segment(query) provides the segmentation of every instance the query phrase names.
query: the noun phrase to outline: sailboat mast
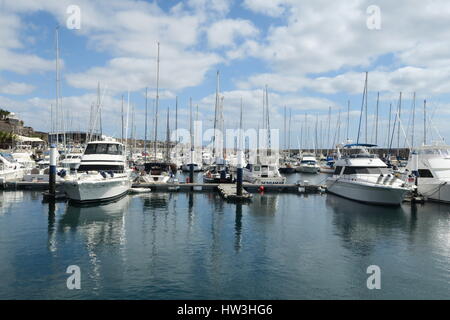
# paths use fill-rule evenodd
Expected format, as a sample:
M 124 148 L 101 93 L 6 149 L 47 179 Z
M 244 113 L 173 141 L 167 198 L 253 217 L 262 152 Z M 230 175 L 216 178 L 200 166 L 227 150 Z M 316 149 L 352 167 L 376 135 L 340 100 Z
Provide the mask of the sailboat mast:
M 156 88 L 156 92 L 155 113 L 155 124 L 154 133 L 155 131 L 154 140 L 154 156 L 156 160 L 157 152 L 157 145 L 158 125 L 158 119 L 159 99 L 159 74 L 160 54 L 160 44 L 161 43 L 157 42 L 157 69 Z
M 424 140 L 423 144 L 426 145 L 426 100 L 424 100 L 424 105 L 423 109 L 424 115 L 423 120 L 424 122 L 423 121 L 424 131 Z
M 147 129 L 148 123 L 147 125 L 148 111 L 148 88 L 146 88 L 145 95 L 145 126 L 144 131 L 145 129 L 144 136 L 144 160 L 147 161 L 147 135 L 148 127 Z
M 288 158 L 292 157 L 291 156 L 291 147 L 290 149 L 291 143 L 291 119 L 292 115 L 291 113 L 291 109 L 289 109 L 289 114 L 288 131 Z
M 398 140 L 397 149 L 397 156 L 399 156 L 400 148 L 400 131 L 401 111 L 402 93 L 401 91 L 400 93 L 399 99 L 398 112 L 398 121 L 397 136 Z
M 376 119 L 375 128 L 375 143 L 377 146 L 378 140 L 378 125 L 379 109 L 379 91 L 377 94 L 376 115 Z
M 220 85 L 219 81 L 220 77 L 219 70 L 217 70 L 216 75 L 216 94 L 215 105 L 214 124 L 214 129 L 213 134 L 214 132 L 213 141 L 213 158 L 216 158 L 216 137 L 217 123 L 217 119 L 219 104 L 219 85 Z
M 170 115 L 170 111 L 168 106 L 167 109 L 167 113 L 166 136 L 166 162 L 169 162 L 170 160 L 170 121 L 169 123 Z
M 349 139 L 349 135 L 350 119 L 350 100 L 348 100 L 347 113 L 347 119 L 346 138 L 347 142 Z
M 178 98 L 176 95 L 175 115 L 175 133 L 176 137 L 175 137 L 176 139 L 175 144 L 178 144 L 178 131 L 177 133 L 178 125 Z
M 123 145 L 124 141 L 124 116 L 123 112 L 124 114 L 123 107 L 124 101 L 124 97 L 122 94 L 121 109 L 121 141 Z
M 60 144 L 59 143 L 59 126 L 58 119 L 60 115 L 59 114 L 59 98 L 60 94 L 59 90 L 60 88 L 59 84 L 60 80 L 59 71 L 59 28 L 57 25 L 55 32 L 55 36 L 56 46 L 55 51 L 56 49 L 56 84 L 55 82 L 56 87 L 55 108 L 55 117 L 56 145 Z
M 330 139 L 331 127 L 331 106 L 329 107 L 328 118 L 328 127 L 327 132 L 328 130 L 327 135 L 327 147 L 330 148 L 331 143 Z M 327 151 L 327 154 L 329 154 L 329 148 Z
M 414 148 L 414 140 L 415 122 L 415 118 L 416 100 L 416 94 L 414 91 L 413 96 L 413 104 L 412 125 L 411 142 L 411 148 Z
M 361 130 L 362 118 L 364 110 L 365 99 L 367 91 L 367 84 L 368 76 L 368 72 L 366 72 L 364 89 L 363 91 L 363 95 L 361 107 L 359 124 L 358 128 L 357 141 L 357 145 L 359 142 L 360 132 Z M 366 134 L 366 142 L 367 140 L 367 132 Z M 367 127 L 367 122 L 366 124 L 366 129 Z

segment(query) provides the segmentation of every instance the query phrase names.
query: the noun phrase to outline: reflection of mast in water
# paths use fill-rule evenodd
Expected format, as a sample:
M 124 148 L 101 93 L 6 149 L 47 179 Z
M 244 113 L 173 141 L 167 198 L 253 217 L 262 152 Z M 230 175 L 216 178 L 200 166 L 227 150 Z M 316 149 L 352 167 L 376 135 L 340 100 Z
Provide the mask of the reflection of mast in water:
M 188 195 L 188 233 L 190 234 L 191 231 L 194 223 L 194 216 L 195 216 L 193 208 L 194 206 L 193 192 L 189 192 Z
M 49 251 L 54 252 L 56 251 L 57 247 L 56 248 L 55 229 L 55 213 L 56 205 L 54 201 L 50 201 L 48 204 L 48 244 L 47 244 Z
M 236 206 L 235 225 L 235 248 L 236 252 L 239 252 L 241 248 L 241 244 L 242 236 L 241 238 L 242 226 L 242 205 L 241 203 L 237 203 Z
M 252 203 L 249 208 L 249 212 L 252 214 L 257 215 L 275 215 L 276 212 L 278 208 L 278 196 L 275 194 L 263 194 L 265 195 L 257 196 L 253 197 L 253 199 Z

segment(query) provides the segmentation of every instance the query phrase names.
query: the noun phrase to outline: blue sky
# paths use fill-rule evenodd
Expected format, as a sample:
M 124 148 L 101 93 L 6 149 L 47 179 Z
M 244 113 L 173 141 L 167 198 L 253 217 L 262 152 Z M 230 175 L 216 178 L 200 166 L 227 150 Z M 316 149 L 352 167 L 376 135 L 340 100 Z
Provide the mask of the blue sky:
M 389 104 L 397 107 L 399 92 L 403 91 L 402 129 L 411 137 L 411 98 L 414 91 L 417 96 L 416 132 L 414 144 L 421 143 L 423 99 L 427 99 L 429 108 L 428 135 L 434 139 L 449 135 L 448 121 L 450 46 L 446 43 L 450 32 L 450 5 L 445 1 L 377 1 L 349 0 L 344 2 L 277 0 L 224 0 L 152 1 L 116 0 L 110 1 L 0 0 L 0 106 L 17 113 L 26 123 L 38 130 L 50 131 L 50 105 L 55 103 L 55 26 L 60 25 L 62 93 L 66 124 L 69 129 L 87 129 L 90 106 L 95 102 L 97 82 L 101 84 L 103 100 L 104 131 L 111 135 L 119 135 L 121 96 L 130 91 L 131 101 L 136 111 L 136 131 L 138 136 L 144 137 L 144 91 L 149 88 L 149 107 L 153 105 L 156 74 L 156 42 L 161 44 L 161 106 L 164 116 L 168 107 L 174 113 L 175 96 L 179 99 L 179 127 L 187 127 L 188 103 L 192 96 L 194 107 L 199 106 L 199 118 L 205 120 L 205 126 L 210 125 L 213 114 L 216 70 L 220 70 L 221 92 L 224 98 L 226 127 L 236 127 L 241 97 L 244 104 L 244 123 L 247 128 L 256 128 L 262 120 L 262 89 L 267 83 L 270 94 L 270 114 L 273 127 L 283 129 L 284 105 L 293 112 L 291 143 L 295 148 L 305 125 L 303 115 L 308 114 L 307 129 L 312 134 L 317 116 L 319 127 L 327 128 L 328 107 L 332 107 L 331 136 L 336 135 L 339 111 L 341 115 L 341 141 L 346 130 L 347 100 L 351 101 L 350 138 L 356 138 L 364 81 L 364 72 L 369 70 L 369 132 L 373 131 L 376 96 L 380 91 L 378 141 L 387 141 Z M 81 30 L 71 30 L 66 27 L 68 5 L 76 5 L 80 8 Z M 380 18 L 380 28 L 375 30 L 368 27 L 367 20 Z M 367 11 L 369 5 L 378 5 L 380 16 Z M 323 133 L 323 148 L 332 144 Z M 158 135 L 163 138 L 165 126 L 160 125 Z

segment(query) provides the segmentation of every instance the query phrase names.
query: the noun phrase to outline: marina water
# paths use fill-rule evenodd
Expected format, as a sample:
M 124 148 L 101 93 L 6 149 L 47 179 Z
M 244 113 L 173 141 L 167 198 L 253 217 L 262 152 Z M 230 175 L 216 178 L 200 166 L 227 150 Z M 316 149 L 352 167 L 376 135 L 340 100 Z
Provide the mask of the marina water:
M 414 206 L 408 203 L 392 208 L 367 205 L 325 194 L 304 195 L 267 193 L 254 195 L 252 203 L 240 205 L 224 202 L 217 193 L 152 193 L 127 196 L 116 202 L 102 206 L 78 207 L 62 202 L 53 207 L 43 202 L 41 193 L 32 191 L 0 192 L 0 299 L 431 299 L 450 299 L 450 206 L 430 203 Z M 381 271 L 381 290 L 368 290 L 367 285 L 367 267 L 378 265 Z M 68 290 L 66 283 L 69 276 L 66 271 L 70 265 L 79 266 L 81 273 L 81 290 Z M 292 181 L 305 178 L 297 174 L 290 177 Z M 326 177 L 318 174 L 316 180 Z

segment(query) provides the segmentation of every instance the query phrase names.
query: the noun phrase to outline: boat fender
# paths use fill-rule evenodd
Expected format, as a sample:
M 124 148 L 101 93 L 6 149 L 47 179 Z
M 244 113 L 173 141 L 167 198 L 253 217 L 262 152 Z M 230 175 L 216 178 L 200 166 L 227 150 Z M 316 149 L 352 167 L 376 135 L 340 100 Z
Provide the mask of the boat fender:
M 112 177 L 113 179 L 114 175 L 113 171 L 110 171 L 108 172 L 111 177 Z
M 104 171 L 100 171 L 100 173 L 104 179 L 105 178 L 107 177 L 105 172 Z
M 66 176 L 66 171 L 63 169 L 61 170 L 56 174 L 62 178 Z
M 260 185 L 262 186 L 259 186 L 258 191 L 260 192 L 264 192 L 265 190 L 264 186 Z

